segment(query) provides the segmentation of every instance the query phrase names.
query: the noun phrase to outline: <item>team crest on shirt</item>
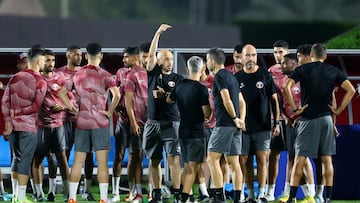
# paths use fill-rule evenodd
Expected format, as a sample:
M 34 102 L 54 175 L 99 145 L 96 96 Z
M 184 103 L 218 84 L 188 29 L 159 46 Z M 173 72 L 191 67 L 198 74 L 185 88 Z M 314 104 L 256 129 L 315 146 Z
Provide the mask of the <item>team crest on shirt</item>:
M 240 89 L 244 87 L 245 87 L 244 83 L 240 83 Z
M 262 81 L 258 81 L 256 84 L 256 86 L 258 89 L 262 89 L 264 87 L 264 83 Z
M 175 87 L 175 84 L 177 84 L 173 81 L 169 81 L 168 84 L 169 87 Z
M 51 87 L 52 90 L 55 91 L 59 90 L 60 88 L 60 86 L 56 83 L 54 83 Z
M 296 94 L 300 94 L 301 91 L 299 87 L 294 87 L 293 89 L 293 93 Z

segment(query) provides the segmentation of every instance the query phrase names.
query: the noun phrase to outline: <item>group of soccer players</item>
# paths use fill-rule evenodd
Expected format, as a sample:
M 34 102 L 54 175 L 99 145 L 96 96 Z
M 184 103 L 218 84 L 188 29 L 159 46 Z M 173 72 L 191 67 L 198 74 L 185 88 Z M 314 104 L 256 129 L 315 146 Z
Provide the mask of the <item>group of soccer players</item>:
M 160 164 L 164 148 L 169 165 L 174 202 L 192 202 L 192 187 L 195 182 L 199 183 L 200 202 L 225 202 L 224 185 L 227 181 L 226 163 L 232 171 L 231 178 L 234 188 L 233 201 L 262 202 L 275 201 L 274 193 L 280 151 L 287 149 L 289 153 L 285 188 L 279 202 L 295 202 L 297 187 L 305 172 L 307 186 L 303 188 L 306 202 L 330 202 L 333 183 L 333 169 L 331 156 L 335 153 L 335 116 L 345 109 L 355 92 L 354 88 L 339 69 L 324 63 L 327 48 L 322 44 L 300 46 L 296 54 L 290 54 L 288 44 L 282 40 L 274 42 L 274 56 L 276 64 L 267 70 L 257 65 L 257 52 L 254 45 L 236 46 L 234 50 L 234 65 L 225 67 L 225 54 L 221 48 L 211 48 L 206 54 L 206 63 L 200 56 L 192 56 L 187 61 L 188 78 L 172 72 L 174 60 L 171 51 L 166 49 L 158 51 L 159 37 L 172 26 L 163 23 L 155 33 L 151 42 L 143 44 L 139 47 L 127 47 L 123 53 L 123 67 L 118 70 L 115 77 L 100 67 L 103 56 L 99 43 L 87 44 L 85 58 L 88 64 L 80 68 L 82 53 L 79 46 L 70 46 L 66 53 L 67 65 L 55 69 L 55 53 L 39 46 L 33 46 L 27 53 L 27 66 L 12 77 L 6 86 L 1 105 L 5 121 L 5 135 L 10 141 L 13 156 L 12 165 L 13 202 L 27 202 L 26 187 L 29 177 L 33 177 L 36 201 L 55 201 L 55 181 L 57 168 L 59 164 L 65 202 L 76 203 L 82 166 L 85 162 L 85 200 L 95 201 L 90 191 L 93 164 L 92 152 L 96 154 L 101 203 L 121 201 L 119 191 L 121 172 L 125 149 L 129 150 L 128 179 L 130 191 L 126 201 L 143 202 L 142 185 L 142 162 L 144 154 L 150 159 L 148 176 L 149 184 L 148 202 L 162 202 L 162 172 Z M 110 143 L 109 123 L 114 114 L 118 119 L 115 134 L 115 155 L 112 177 L 112 197 L 108 198 L 109 179 L 108 158 Z M 42 162 L 45 156 L 49 161 L 49 191 L 46 200 L 42 187 Z M 259 184 L 259 195 L 255 197 L 253 183 L 254 171 L 252 161 L 255 154 L 257 163 L 257 177 Z M 337 106 L 333 91 L 336 84 L 345 90 L 343 100 Z M 309 157 L 316 158 L 317 183 L 316 190 Z M 74 162 L 69 173 L 68 158 L 73 144 L 75 148 Z M 246 182 L 248 197 L 244 198 L 244 182 Z M 181 157 L 184 164 L 181 170 Z M 324 189 L 325 184 L 325 199 L 322 193 Z

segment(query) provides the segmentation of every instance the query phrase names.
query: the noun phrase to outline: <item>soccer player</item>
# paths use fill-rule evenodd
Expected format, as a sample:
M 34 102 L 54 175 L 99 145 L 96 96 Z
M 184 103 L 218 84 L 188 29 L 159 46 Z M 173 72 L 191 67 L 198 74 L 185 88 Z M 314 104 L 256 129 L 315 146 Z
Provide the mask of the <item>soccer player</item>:
M 257 50 L 252 44 L 246 44 L 242 51 L 244 67 L 243 70 L 235 74 L 238 81 L 245 100 L 247 104 L 246 125 L 246 130 L 243 134 L 242 141 L 242 153 L 240 157 L 242 168 L 246 176 L 246 182 L 249 189 L 249 201 L 254 202 L 255 200 L 253 185 L 253 165 L 251 161 L 248 161 L 248 157 L 253 155 L 254 151 L 255 152 L 257 163 L 257 174 L 259 185 L 259 189 L 258 200 L 265 201 L 265 188 L 267 173 L 267 163 L 270 144 L 271 136 L 278 136 L 280 131 L 279 124 L 279 107 L 276 89 L 273 79 L 270 73 L 257 65 Z M 275 121 L 274 121 L 272 126 L 271 119 L 271 112 Z M 272 108 L 270 111 L 270 105 Z
M 50 50 L 45 50 L 45 66 L 42 73 L 43 78 L 47 84 L 47 90 L 44 101 L 41 107 L 39 118 L 43 127 L 43 132 L 39 138 L 41 141 L 35 153 L 33 164 L 35 168 L 34 173 L 34 179 L 37 192 L 37 201 L 43 201 L 42 180 L 42 176 L 35 172 L 39 172 L 39 168 L 45 156 L 50 156 L 51 158 L 50 152 L 55 153 L 56 158 L 55 165 L 52 169 L 52 174 L 51 174 L 49 165 L 49 177 L 54 180 L 49 182 L 49 186 L 48 201 L 55 201 L 55 183 L 57 166 L 56 165 L 56 160 L 58 161 L 63 182 L 64 190 L 64 196 L 68 196 L 69 173 L 69 169 L 66 156 L 66 146 L 65 135 L 63 125 L 63 120 L 64 106 L 58 95 L 62 88 L 64 88 L 65 78 L 60 74 L 53 72 L 55 64 L 55 54 Z
M 215 186 L 215 202 L 225 202 L 224 192 L 223 191 L 223 176 L 220 165 L 220 159 L 223 153 L 224 154 L 228 163 L 231 167 L 234 186 L 234 202 L 238 203 L 240 199 L 243 175 L 239 163 L 239 155 L 241 152 L 241 130 L 245 130 L 245 125 L 246 105 L 236 79 L 232 73 L 226 70 L 224 66 L 225 60 L 225 55 L 223 50 L 219 48 L 211 48 L 206 55 L 207 66 L 211 72 L 215 74 L 214 79 L 213 92 L 216 116 L 216 126 L 213 130 L 208 145 L 208 156 L 207 160 L 214 186 Z
M 301 176 L 303 175 L 303 169 L 306 157 L 313 157 L 317 158 L 319 156 L 324 168 L 326 203 L 331 202 L 333 186 L 333 170 L 332 157 L 336 152 L 334 129 L 334 124 L 332 114 L 337 115 L 343 111 L 346 107 L 355 93 L 355 89 L 347 78 L 345 74 L 338 69 L 330 65 L 323 63 L 326 58 L 326 46 L 320 43 L 317 43 L 312 46 L 311 53 L 311 58 L 312 62 L 299 67 L 295 69 L 292 75 L 288 78 L 284 89 L 286 97 L 294 113 L 301 116 L 297 129 L 297 135 L 295 145 L 295 159 L 290 182 L 290 195 L 287 203 L 296 202 L 296 195 Z M 332 93 L 336 83 L 341 86 L 345 93 L 342 101 L 337 108 L 332 105 Z M 299 80 L 300 82 L 302 95 L 301 100 L 301 106 L 296 106 L 291 93 L 291 89 Z M 320 75 L 323 80 L 318 80 Z
M 88 64 L 77 71 L 73 78 L 75 94 L 77 98 L 79 108 L 76 122 L 75 139 L 75 154 L 74 163 L 71 169 L 70 177 L 69 198 L 69 203 L 73 203 L 76 202 L 76 190 L 77 190 L 81 174 L 81 168 L 86 158 L 86 154 L 92 151 L 92 147 L 95 152 L 98 164 L 98 177 L 100 192 L 100 202 L 107 202 L 108 183 L 109 179 L 108 170 L 108 151 L 110 147 L 109 116 L 111 117 L 115 109 L 119 99 L 119 92 L 115 80 L 112 75 L 100 67 L 99 65 L 103 57 L 101 50 L 101 46 L 97 43 L 91 43 L 87 45 L 87 52 L 85 56 L 88 61 Z M 111 103 L 108 110 L 106 112 L 106 108 L 108 93 L 110 91 L 112 95 Z M 69 109 L 73 108 L 68 106 Z
M 242 45 L 236 45 L 234 48 L 233 54 L 233 58 L 234 64 L 230 65 L 225 67 L 225 69 L 233 73 L 234 74 L 238 72 L 243 69 L 242 56 Z
M 148 78 L 148 119 L 144 128 L 144 135 L 143 146 L 145 154 L 151 159 L 151 174 L 154 190 L 153 189 L 152 202 L 161 202 L 161 185 L 162 179 L 160 162 L 162 158 L 162 152 L 164 147 L 170 168 L 170 176 L 173 184 L 174 192 L 174 198 L 176 202 L 180 201 L 180 185 L 181 181 L 180 154 L 180 147 L 178 137 L 179 120 L 180 120 L 178 109 L 176 103 L 171 104 L 167 104 L 165 100 L 167 94 L 169 94 L 183 78 L 182 76 L 172 72 L 173 66 L 173 54 L 168 50 L 162 50 L 156 55 L 159 39 L 162 33 L 172 27 L 166 24 L 162 24 L 154 34 L 149 51 L 149 59 L 147 64 Z
M 207 88 L 199 83 L 202 67 L 203 69 L 203 60 L 197 56 L 193 56 L 188 59 L 187 64 L 189 75 L 189 79 L 185 79 L 179 83 L 167 98 L 166 101 L 173 104 L 176 100 L 180 113 L 180 119 L 179 136 L 181 147 L 182 156 L 184 160 L 183 185 L 181 196 L 181 202 L 185 202 L 187 201 L 194 182 L 198 173 L 201 170 L 199 178 L 199 184 L 204 184 L 205 179 L 202 172 L 201 163 L 205 162 L 206 152 L 206 136 L 204 126 L 205 119 L 209 119 L 212 113 L 209 102 L 209 96 Z M 207 203 L 210 199 L 208 194 L 207 199 L 203 198 L 202 201 Z
M 38 123 L 38 113 L 43 102 L 47 87 L 45 82 L 39 73 L 39 71 L 43 69 L 45 63 L 44 50 L 38 46 L 35 46 L 28 51 L 28 69 L 16 73 L 10 80 L 5 90 L 2 100 L 2 112 L 4 116 L 5 126 L 4 136 L 9 136 L 9 140 L 11 144 L 14 155 L 12 165 L 12 169 L 15 187 L 13 199 L 22 202 L 26 202 L 26 187 L 28 180 L 33 156 L 36 148 Z

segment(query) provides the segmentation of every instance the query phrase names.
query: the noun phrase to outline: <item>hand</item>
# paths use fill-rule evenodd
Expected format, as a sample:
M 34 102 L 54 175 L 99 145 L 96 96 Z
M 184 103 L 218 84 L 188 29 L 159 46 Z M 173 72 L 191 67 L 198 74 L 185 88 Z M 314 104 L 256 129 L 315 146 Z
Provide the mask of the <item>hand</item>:
M 72 106 L 67 110 L 71 111 L 69 112 L 73 114 L 73 115 L 77 115 L 79 111 L 78 110 L 78 109 L 73 106 Z
M 55 105 L 52 110 L 54 112 L 52 113 L 57 113 L 64 110 L 64 107 L 60 104 L 55 104 Z
M 339 110 L 337 109 L 333 106 L 332 105 L 328 105 L 330 109 L 334 115 L 338 115 L 342 112 L 337 111 Z
M 5 124 L 5 129 L 3 133 L 5 137 L 6 136 L 10 135 L 13 130 L 13 126 L 11 122 L 10 121 L 6 121 Z
M 243 130 L 241 131 L 246 131 L 245 123 L 243 119 L 237 118 L 233 119 L 234 122 L 236 127 L 239 129 Z
M 340 133 L 339 133 L 337 128 L 334 124 L 334 133 L 335 137 L 336 137 L 340 136 Z
M 99 110 L 97 111 L 102 114 L 108 118 L 109 118 L 113 115 L 112 114 L 111 115 L 109 111 Z
M 308 106 L 308 104 L 303 105 L 305 106 L 299 106 L 297 110 L 298 111 L 293 112 L 297 115 L 300 115 Z
M 14 118 L 15 115 L 15 111 L 12 109 L 10 109 L 10 118 Z
M 272 136 L 279 136 L 280 132 L 280 128 L 279 124 L 275 124 L 272 129 Z
M 156 33 L 161 34 L 165 31 L 171 28 L 172 28 L 172 26 L 167 24 L 161 24 Z
M 153 95 L 155 99 L 160 99 L 164 98 L 165 94 L 165 91 L 162 87 L 158 86 L 157 85 L 157 90 L 153 90 Z
M 130 129 L 132 134 L 136 136 L 139 136 L 141 132 L 140 128 L 136 122 L 134 123 L 130 122 Z

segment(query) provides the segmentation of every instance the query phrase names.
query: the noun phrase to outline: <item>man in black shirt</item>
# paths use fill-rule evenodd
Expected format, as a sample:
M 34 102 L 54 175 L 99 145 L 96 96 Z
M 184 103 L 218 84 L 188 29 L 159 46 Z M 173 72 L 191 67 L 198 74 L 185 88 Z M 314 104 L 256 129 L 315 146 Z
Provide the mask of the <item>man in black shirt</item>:
M 333 181 L 334 169 L 333 171 L 332 157 L 336 152 L 336 146 L 334 132 L 334 126 L 332 114 L 337 115 L 341 113 L 346 107 L 355 93 L 355 89 L 346 77 L 346 75 L 337 68 L 327 64 L 323 63 L 326 58 L 326 46 L 322 44 L 318 43 L 312 46 L 311 53 L 311 58 L 312 62 L 296 68 L 292 75 L 288 78 L 284 89 L 286 97 L 294 113 L 301 116 L 297 129 L 297 135 L 295 143 L 295 160 L 291 176 L 290 186 L 290 196 L 287 202 L 296 202 L 296 195 L 298 186 L 303 172 L 303 168 L 306 157 L 320 157 L 325 174 L 325 179 L 326 203 L 330 202 L 332 197 Z M 336 83 L 345 91 L 343 99 L 338 109 L 332 105 L 332 93 Z M 291 89 L 299 80 L 300 82 L 302 95 L 301 100 L 301 106 L 296 106 L 291 93 Z
M 205 179 L 203 171 L 198 171 L 202 169 L 200 164 L 204 162 L 206 155 L 206 141 L 204 125 L 204 118 L 209 119 L 211 115 L 211 111 L 209 101 L 208 99 L 209 95 L 207 88 L 199 83 L 203 62 L 201 58 L 197 56 L 194 56 L 187 60 L 187 65 L 189 73 L 189 79 L 185 79 L 175 87 L 175 89 L 167 98 L 167 103 L 174 103 L 176 100 L 180 113 L 180 119 L 179 136 L 181 147 L 182 156 L 184 160 L 183 187 L 181 197 L 181 202 L 186 202 L 188 198 L 197 174 L 201 174 L 199 178 L 199 184 L 204 183 Z M 207 200 L 203 198 L 203 202 L 211 200 L 207 195 Z
M 232 175 L 234 186 L 234 202 L 238 203 L 240 198 L 243 176 L 240 168 L 239 159 L 239 155 L 241 152 L 241 130 L 245 130 L 245 125 L 246 105 L 241 93 L 239 86 L 233 74 L 225 69 L 224 65 L 225 61 L 225 55 L 223 50 L 219 48 L 211 48 L 207 53 L 206 57 L 208 69 L 215 74 L 214 78 L 213 91 L 216 119 L 216 126 L 213 130 L 208 145 L 208 163 L 213 183 L 215 187 L 215 195 L 214 193 L 215 202 L 225 202 L 223 191 L 223 177 L 219 163 L 222 154 L 224 154 L 233 172 Z
M 235 76 L 238 81 L 245 100 L 247 104 L 246 125 L 246 130 L 243 134 L 242 140 L 243 144 L 242 149 L 242 153 L 240 157 L 242 168 L 246 176 L 247 185 L 249 189 L 249 201 L 255 201 L 255 197 L 253 192 L 253 169 L 252 162 L 248 160 L 249 155 L 253 155 L 254 151 L 257 158 L 257 174 L 259 185 L 259 192 L 258 199 L 265 202 L 265 188 L 267 173 L 267 163 L 270 146 L 271 135 L 278 136 L 280 131 L 279 124 L 279 117 L 280 113 L 276 88 L 271 74 L 265 68 L 260 68 L 257 64 L 257 53 L 256 48 L 252 45 L 249 44 L 244 46 L 242 51 L 244 66 L 243 70 L 235 74 Z M 271 112 L 273 112 L 274 123 L 271 127 Z M 270 110 L 270 106 L 273 106 L 272 111 Z
M 180 148 L 178 136 L 179 121 L 180 119 L 178 109 L 176 103 L 170 104 L 166 104 L 166 95 L 170 94 L 170 93 L 183 78 L 181 75 L 172 72 L 173 64 L 173 54 L 168 50 L 161 50 L 156 57 L 156 53 L 160 36 L 163 32 L 172 27 L 166 24 L 162 24 L 156 32 L 152 40 L 149 52 L 149 60 L 147 64 L 148 78 L 148 119 L 144 128 L 144 138 L 143 146 L 145 153 L 151 160 L 151 174 L 153 186 L 154 186 L 152 198 L 153 202 L 161 202 L 161 177 L 160 162 L 162 158 L 162 151 L 164 146 L 170 168 L 170 174 L 174 190 L 175 201 L 179 201 L 181 177 L 180 158 Z

